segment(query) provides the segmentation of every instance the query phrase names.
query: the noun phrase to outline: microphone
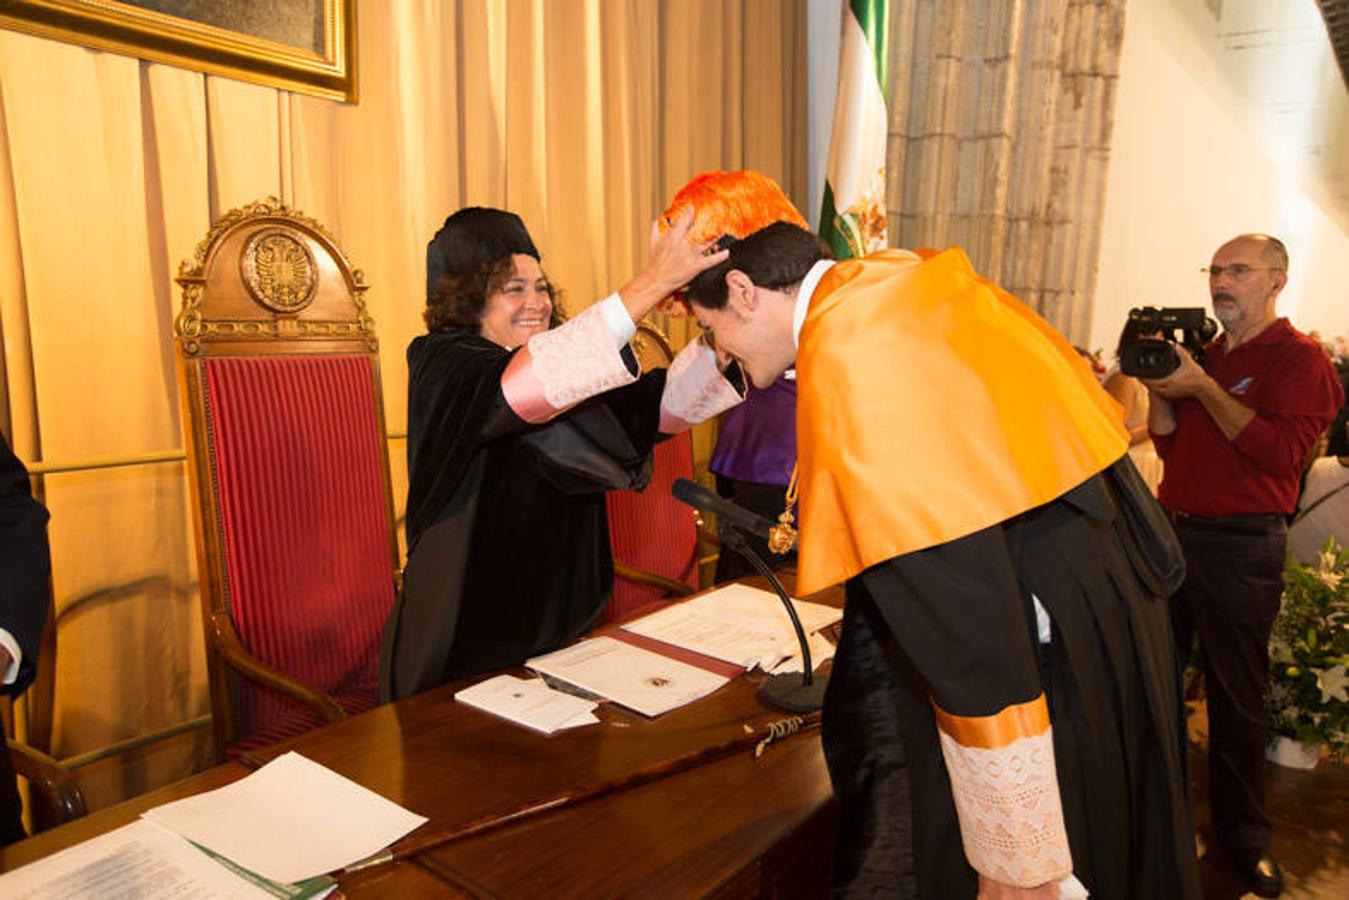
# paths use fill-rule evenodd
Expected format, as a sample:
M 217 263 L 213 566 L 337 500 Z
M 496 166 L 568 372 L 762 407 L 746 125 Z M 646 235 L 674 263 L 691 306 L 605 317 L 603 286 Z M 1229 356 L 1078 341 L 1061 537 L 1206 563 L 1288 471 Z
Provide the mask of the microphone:
M 741 531 L 767 540 L 770 535 L 771 522 L 762 516 L 721 497 L 709 489 L 686 478 L 675 479 L 672 489 L 673 496 L 682 502 L 697 509 L 714 514 L 719 523 L 726 522 Z
M 742 532 L 768 539 L 770 524 L 767 519 L 717 495 L 713 492 L 687 479 L 681 478 L 674 482 L 672 493 L 678 500 L 703 511 L 714 513 L 717 517 L 717 532 L 724 545 L 736 551 L 768 581 L 784 605 L 797 637 L 803 665 L 803 673 L 799 680 L 790 674 L 770 675 L 760 687 L 758 696 L 766 702 L 786 711 L 801 714 L 822 709 L 828 678 L 815 679 L 808 641 L 798 615 L 782 584 L 764 560 L 749 544 Z

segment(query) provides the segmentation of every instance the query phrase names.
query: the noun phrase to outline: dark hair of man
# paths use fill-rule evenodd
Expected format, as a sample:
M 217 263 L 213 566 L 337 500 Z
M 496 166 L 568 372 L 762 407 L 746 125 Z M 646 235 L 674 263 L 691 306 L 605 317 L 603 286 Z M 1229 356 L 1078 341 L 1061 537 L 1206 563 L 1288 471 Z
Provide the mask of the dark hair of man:
M 688 296 L 691 301 L 707 309 L 721 309 L 727 305 L 726 274 L 733 269 L 743 272 L 757 287 L 786 292 L 798 286 L 815 263 L 831 258 L 828 249 L 816 235 L 792 223 L 776 222 L 729 244 L 730 254 L 726 261 L 699 274 L 689 285 Z
M 507 256 L 488 264 L 484 263 L 475 271 L 440 277 L 436 291 L 422 313 L 429 332 L 445 332 L 455 330 L 466 330 L 473 333 L 480 332 L 481 319 L 489 297 L 504 288 L 514 274 L 513 257 Z M 564 321 L 561 302 L 562 292 L 549 282 L 548 291 L 552 304 L 549 328 L 556 327 Z

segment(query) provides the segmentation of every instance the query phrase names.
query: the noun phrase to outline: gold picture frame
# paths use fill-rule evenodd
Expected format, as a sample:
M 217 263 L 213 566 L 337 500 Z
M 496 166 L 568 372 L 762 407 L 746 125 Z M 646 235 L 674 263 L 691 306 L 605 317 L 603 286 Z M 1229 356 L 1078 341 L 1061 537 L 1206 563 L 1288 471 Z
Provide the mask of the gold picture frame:
M 269 4 L 241 0 L 141 0 L 0 0 L 0 27 L 98 49 L 283 89 L 354 103 L 358 100 L 356 55 L 356 0 L 270 0 Z

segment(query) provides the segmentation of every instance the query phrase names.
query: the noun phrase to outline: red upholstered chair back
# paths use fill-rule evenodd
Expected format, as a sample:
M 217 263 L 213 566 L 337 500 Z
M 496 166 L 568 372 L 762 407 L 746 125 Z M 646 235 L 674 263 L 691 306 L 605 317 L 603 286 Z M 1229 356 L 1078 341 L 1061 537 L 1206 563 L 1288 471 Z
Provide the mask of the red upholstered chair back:
M 189 470 L 197 508 L 197 533 L 213 712 L 220 749 L 236 752 L 280 739 L 375 704 L 380 634 L 394 599 L 397 559 L 376 343 L 362 297 L 366 285 L 321 226 L 272 200 L 228 213 L 212 230 L 178 280 L 185 290 L 176 339 L 188 444 Z
M 692 439 L 687 431 L 656 446 L 654 453 L 654 466 L 652 480 L 643 492 L 612 491 L 606 496 L 611 549 L 616 562 L 641 571 L 626 577 L 622 572 L 616 577 L 612 599 L 606 609 L 605 618 L 611 621 L 654 601 L 671 598 L 672 588 L 649 583 L 652 579 L 640 580 L 640 573 L 651 573 L 662 579 L 687 585 L 689 594 L 698 588 L 699 549 L 697 519 L 693 510 L 671 496 L 671 487 L 677 478 L 693 478 Z M 643 324 L 634 342 L 643 369 L 670 362 L 672 354 L 665 337 L 650 326 Z

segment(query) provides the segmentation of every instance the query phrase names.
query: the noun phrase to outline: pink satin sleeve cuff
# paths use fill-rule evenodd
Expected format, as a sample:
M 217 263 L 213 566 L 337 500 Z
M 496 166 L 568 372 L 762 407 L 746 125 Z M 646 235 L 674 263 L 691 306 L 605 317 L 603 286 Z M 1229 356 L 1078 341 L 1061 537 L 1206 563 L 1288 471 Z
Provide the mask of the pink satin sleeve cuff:
M 718 370 L 716 353 L 700 341 L 695 340 L 686 346 L 676 357 L 669 368 L 661 403 L 659 431 L 666 434 L 676 434 L 725 411 L 741 402 L 744 398 Z
M 524 421 L 536 424 L 547 421 L 561 412 L 594 395 L 635 382 L 638 376 L 627 369 L 598 303 L 594 304 L 565 324 L 534 336 L 515 355 L 502 375 L 501 386 L 507 404 Z

